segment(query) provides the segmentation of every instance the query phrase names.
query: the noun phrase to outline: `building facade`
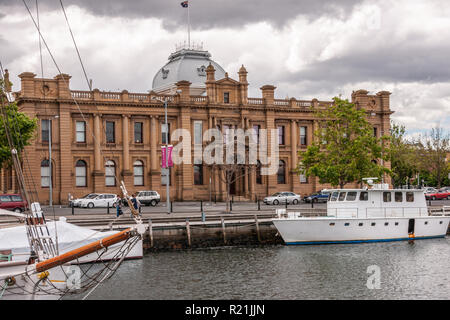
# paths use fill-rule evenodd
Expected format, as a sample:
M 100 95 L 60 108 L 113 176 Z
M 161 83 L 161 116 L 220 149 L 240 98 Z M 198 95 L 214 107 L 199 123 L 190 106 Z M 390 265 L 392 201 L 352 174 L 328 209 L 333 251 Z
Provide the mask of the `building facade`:
M 90 193 L 113 193 L 121 195 L 120 180 L 124 181 L 129 192 L 144 190 L 157 190 L 164 201 L 166 188 L 165 169 L 161 169 L 161 148 L 165 143 L 165 109 L 161 100 L 167 100 L 168 129 L 170 133 L 180 127 L 191 132 L 193 148 L 195 137 L 211 128 L 241 128 L 245 130 L 276 129 L 278 133 L 279 155 L 279 168 L 276 174 L 264 176 L 250 168 L 230 188 L 231 194 L 242 199 L 260 199 L 277 191 L 291 191 L 304 195 L 331 186 L 318 184 L 318 179 L 299 175 L 294 171 L 301 160 L 298 151 L 305 150 L 313 141 L 319 123 L 311 107 L 328 107 L 332 101 L 285 99 L 275 99 L 275 85 L 265 85 L 261 87 L 261 97 L 248 97 L 247 71 L 243 65 L 237 72 L 237 79 L 233 79 L 216 63 L 212 61 L 207 50 L 181 49 L 169 57 L 169 62 L 157 72 L 153 81 L 153 90 L 148 93 L 112 92 L 71 90 L 70 85 L 70 76 L 66 74 L 59 75 L 51 79 L 42 79 L 29 72 L 20 73 L 21 90 L 14 94 L 20 110 L 30 116 L 38 119 L 39 129 L 33 143 L 25 149 L 24 173 L 28 189 L 41 203 L 48 203 L 50 178 L 52 182 L 52 203 L 67 203 L 69 195 L 77 197 Z M 170 169 L 170 197 L 175 200 L 223 200 L 226 196 L 226 185 L 218 176 L 218 169 L 199 164 L 179 164 Z M 352 92 L 351 101 L 367 110 L 368 118 L 378 136 L 389 133 L 390 123 L 390 93 L 385 91 L 370 95 L 364 89 Z M 8 193 L 17 189 L 13 170 L 1 169 L 1 190 Z M 49 155 L 51 149 L 52 174 L 50 176 Z M 202 140 L 203 145 L 210 143 Z

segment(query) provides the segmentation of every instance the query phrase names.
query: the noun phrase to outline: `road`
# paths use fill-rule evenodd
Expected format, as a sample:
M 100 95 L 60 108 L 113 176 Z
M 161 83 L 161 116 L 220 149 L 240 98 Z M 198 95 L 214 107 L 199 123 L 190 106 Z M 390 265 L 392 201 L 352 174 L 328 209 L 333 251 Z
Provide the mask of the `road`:
M 226 204 L 223 202 L 212 203 L 206 202 L 193 201 L 191 202 L 173 202 L 172 212 L 173 216 L 192 215 L 198 214 L 201 215 L 202 209 L 205 214 L 221 214 L 226 212 Z M 252 202 L 234 202 L 232 205 L 232 213 L 250 213 L 257 214 L 258 212 L 275 213 L 275 209 L 280 208 L 285 208 L 285 205 L 267 205 L 262 202 L 258 203 Z M 56 216 L 72 216 L 72 208 L 65 206 L 54 206 L 53 208 L 42 206 L 47 217 Z M 83 208 L 73 208 L 73 215 L 78 216 L 92 216 L 107 215 L 108 208 L 95 208 L 91 209 Z M 162 215 L 167 215 L 166 203 L 163 202 L 154 207 L 148 206 L 144 206 L 140 209 L 143 214 L 151 216 Z M 307 209 L 326 209 L 326 203 L 315 203 L 312 205 L 309 203 L 301 203 L 297 205 L 289 205 L 286 207 L 290 210 L 298 209 L 303 211 Z M 427 201 L 427 205 L 433 207 L 441 208 L 443 206 L 450 206 L 450 200 L 436 200 L 432 201 Z M 116 208 L 109 208 L 109 215 L 116 215 Z

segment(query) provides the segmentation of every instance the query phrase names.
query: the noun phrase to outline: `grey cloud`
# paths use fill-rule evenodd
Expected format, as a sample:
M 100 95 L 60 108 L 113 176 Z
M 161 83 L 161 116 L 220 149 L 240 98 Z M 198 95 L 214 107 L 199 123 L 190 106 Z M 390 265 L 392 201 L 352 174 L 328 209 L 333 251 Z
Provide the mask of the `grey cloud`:
M 266 21 L 277 27 L 282 27 L 290 20 L 299 15 L 304 15 L 311 19 L 317 18 L 326 15 L 331 15 L 344 18 L 351 13 L 353 7 L 363 0 L 344 0 L 340 1 L 320 0 L 311 1 L 307 0 L 285 0 L 281 1 L 263 0 L 220 1 L 216 0 L 196 0 L 189 3 L 190 7 L 191 28 L 199 30 L 220 27 L 238 28 L 249 23 Z M 165 1 L 136 0 L 132 1 L 114 0 L 64 0 L 64 6 L 75 5 L 85 9 L 95 15 L 115 17 L 140 18 L 160 18 L 163 22 L 163 26 L 167 29 L 172 30 L 186 25 L 186 9 L 182 8 L 180 4 L 183 0 Z M 49 0 L 40 0 L 40 10 L 60 10 L 59 1 Z M 22 1 L 12 0 L 1 0 L 5 6 L 15 6 L 14 10 L 20 10 L 19 6 L 24 7 Z M 34 0 L 27 5 L 34 11 Z
M 8 68 L 8 65 L 14 61 L 24 56 L 26 53 L 25 51 L 19 48 L 12 43 L 5 39 L 0 35 L 0 61 L 1 61 L 4 68 Z
M 310 64 L 303 70 L 299 72 L 289 74 L 285 76 L 285 81 L 295 81 L 301 79 L 305 79 L 313 81 L 325 81 L 338 84 L 344 82 L 382 81 L 397 82 L 416 82 L 433 83 L 450 81 L 450 61 L 448 57 L 450 53 L 450 45 L 444 42 L 443 43 L 425 47 L 416 42 L 411 43 L 405 42 L 406 43 L 384 44 L 380 44 L 379 48 L 371 49 L 370 51 L 352 50 L 351 47 L 346 55 Z

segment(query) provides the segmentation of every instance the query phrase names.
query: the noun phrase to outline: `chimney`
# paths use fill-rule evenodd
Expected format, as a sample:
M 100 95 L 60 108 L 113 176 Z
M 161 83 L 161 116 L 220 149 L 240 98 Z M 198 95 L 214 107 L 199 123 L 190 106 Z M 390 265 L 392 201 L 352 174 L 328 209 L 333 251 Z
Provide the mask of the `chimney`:
M 274 92 L 276 88 L 275 86 L 271 85 L 265 85 L 259 89 L 263 90 L 262 91 L 262 97 L 265 101 L 265 104 L 268 105 L 273 105 L 274 103 Z

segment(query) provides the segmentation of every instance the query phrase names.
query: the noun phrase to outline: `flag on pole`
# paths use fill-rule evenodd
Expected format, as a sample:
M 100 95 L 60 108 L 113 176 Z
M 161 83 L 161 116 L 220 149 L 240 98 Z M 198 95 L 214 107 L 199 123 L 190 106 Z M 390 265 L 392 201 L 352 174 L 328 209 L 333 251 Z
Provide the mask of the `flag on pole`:
M 188 1 L 183 1 L 182 3 L 181 1 L 181 5 L 183 8 L 187 8 L 188 6 Z
M 167 168 L 166 163 L 166 146 L 161 146 L 161 167 L 163 168 Z M 172 156 L 173 145 L 169 145 L 168 148 L 167 157 L 168 167 L 173 167 L 173 163 Z

